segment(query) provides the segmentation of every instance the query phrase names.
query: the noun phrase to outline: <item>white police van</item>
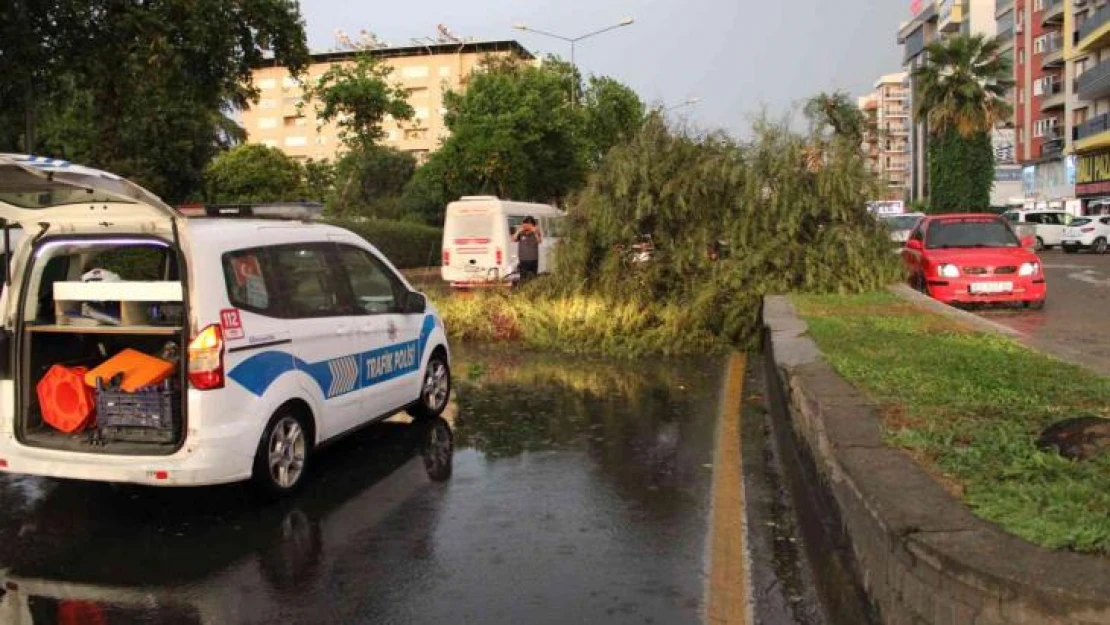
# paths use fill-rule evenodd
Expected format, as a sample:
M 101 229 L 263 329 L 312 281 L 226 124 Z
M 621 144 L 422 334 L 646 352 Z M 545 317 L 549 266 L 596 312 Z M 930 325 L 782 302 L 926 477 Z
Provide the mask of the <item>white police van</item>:
M 272 220 L 187 218 L 142 188 L 111 174 L 55 160 L 0 154 L 0 216 L 6 229 L 21 227 L 24 233 L 13 248 L 0 309 L 4 343 L 0 351 L 0 471 L 64 478 L 157 485 L 204 485 L 254 479 L 270 492 L 285 493 L 299 487 L 318 447 L 356 428 L 407 409 L 417 419 L 438 415 L 447 404 L 451 386 L 448 344 L 437 312 L 372 245 L 346 230 L 322 224 Z M 176 373 L 154 391 L 165 409 L 157 430 L 122 426 L 106 437 L 97 424 L 76 432 L 63 432 L 44 421 L 38 384 L 53 366 L 93 368 L 126 348 L 177 363 Z M 80 280 L 92 268 L 119 275 L 118 281 L 89 283 Z

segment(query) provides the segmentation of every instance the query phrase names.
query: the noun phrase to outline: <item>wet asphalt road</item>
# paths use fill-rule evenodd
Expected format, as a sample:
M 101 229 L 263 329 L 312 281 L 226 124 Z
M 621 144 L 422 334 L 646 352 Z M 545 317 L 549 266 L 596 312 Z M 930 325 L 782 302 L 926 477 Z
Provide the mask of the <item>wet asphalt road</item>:
M 724 369 L 719 359 L 622 365 L 571 358 L 471 354 L 456 357 L 457 400 L 447 416 L 455 431 L 454 475 L 444 483 L 429 480 L 418 451 L 422 434 L 414 425 L 388 422 L 371 428 L 322 453 L 306 491 L 291 500 L 265 504 L 245 486 L 166 490 L 0 476 L 0 623 L 454 623 L 700 623 L 705 597 L 707 527 L 718 398 Z
M 1045 270 L 1048 289 L 1047 305 L 1043 311 L 1006 310 L 984 310 L 977 313 L 1028 335 L 1028 343 L 1051 352 L 1056 351 L 1069 358 L 1110 376 L 1110 292 L 1110 255 L 1076 254 L 1065 254 L 1059 251 L 1044 251 L 1041 255 Z

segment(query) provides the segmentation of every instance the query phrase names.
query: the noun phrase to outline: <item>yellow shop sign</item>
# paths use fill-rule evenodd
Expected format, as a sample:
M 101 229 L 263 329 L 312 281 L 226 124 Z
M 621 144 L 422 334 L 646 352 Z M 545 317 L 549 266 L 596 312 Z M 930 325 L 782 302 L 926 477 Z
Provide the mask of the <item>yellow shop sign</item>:
M 1080 155 L 1078 159 L 1076 175 L 1076 184 L 1085 184 L 1106 181 L 1110 181 L 1110 152 L 1089 155 Z

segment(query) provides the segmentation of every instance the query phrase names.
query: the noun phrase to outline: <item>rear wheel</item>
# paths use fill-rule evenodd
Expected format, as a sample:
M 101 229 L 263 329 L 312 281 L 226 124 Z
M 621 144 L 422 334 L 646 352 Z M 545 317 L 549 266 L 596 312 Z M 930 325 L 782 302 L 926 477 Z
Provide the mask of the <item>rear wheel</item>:
M 1094 253 L 1101 254 L 1105 254 L 1107 251 L 1107 240 L 1102 237 L 1098 237 L 1094 242 L 1092 248 Z
M 302 485 L 308 465 L 311 449 L 311 444 L 305 419 L 291 409 L 283 408 L 272 417 L 263 434 L 256 455 L 253 472 L 253 478 L 256 484 L 269 494 L 281 496 L 294 492 Z
M 423 419 L 429 419 L 439 416 L 447 406 L 451 388 L 451 378 L 450 369 L 443 351 L 437 351 L 430 357 L 421 386 L 420 395 L 416 402 L 409 407 L 408 411 L 414 418 Z

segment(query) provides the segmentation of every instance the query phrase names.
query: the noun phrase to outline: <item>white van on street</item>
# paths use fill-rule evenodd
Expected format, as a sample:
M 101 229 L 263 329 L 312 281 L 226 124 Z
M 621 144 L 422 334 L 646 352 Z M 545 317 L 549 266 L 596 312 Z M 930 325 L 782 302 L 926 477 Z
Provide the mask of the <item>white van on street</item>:
M 447 404 L 451 386 L 448 347 L 439 314 L 371 244 L 346 230 L 324 224 L 274 220 L 187 218 L 142 188 L 114 175 L 60 161 L 17 155 L 0 155 L 0 219 L 27 232 L 12 249 L 10 283 L 0 299 L 0 471 L 61 478 L 156 485 L 205 485 L 253 479 L 270 492 L 287 493 L 302 484 L 318 448 L 356 428 L 406 409 L 417 418 L 438 415 Z
M 553 265 L 553 251 L 560 237 L 565 213 L 549 205 L 507 201 L 491 196 L 464 196 L 458 201 L 450 203 L 446 210 L 443 236 L 441 273 L 443 280 L 456 287 L 461 287 L 504 284 L 507 277 L 516 272 L 519 261 L 516 243 L 511 239 L 526 217 L 533 216 L 543 237 L 539 247 L 538 273 L 549 273 Z
M 1040 251 L 1047 248 L 1062 246 L 1064 232 L 1069 223 L 1071 218 L 1070 214 L 1062 210 L 1048 209 L 1037 209 L 1031 210 L 1013 209 L 1002 214 L 1016 227 L 1031 226 L 1035 237 L 1035 250 Z

